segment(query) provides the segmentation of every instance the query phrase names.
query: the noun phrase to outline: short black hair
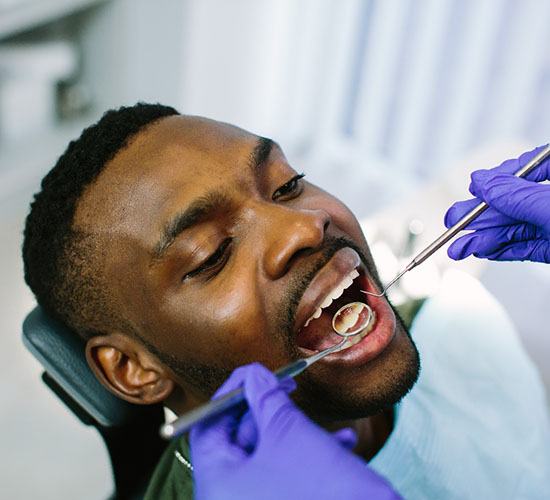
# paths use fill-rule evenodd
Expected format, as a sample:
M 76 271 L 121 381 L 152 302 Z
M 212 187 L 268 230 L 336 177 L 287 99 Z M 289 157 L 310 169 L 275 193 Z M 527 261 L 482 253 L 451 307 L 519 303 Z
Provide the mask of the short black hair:
M 100 248 L 94 238 L 77 230 L 72 226 L 77 204 L 84 191 L 98 176 L 110 160 L 127 145 L 130 139 L 150 124 L 162 118 L 180 114 L 175 108 L 158 104 L 137 103 L 133 105 L 107 111 L 98 122 L 85 129 L 78 138 L 70 143 L 55 165 L 42 180 L 41 189 L 35 196 L 26 219 L 22 251 L 23 255 L 25 280 L 43 309 L 50 315 L 74 330 L 85 338 L 105 332 L 106 325 L 122 327 L 123 319 L 118 316 L 111 303 L 97 265 Z

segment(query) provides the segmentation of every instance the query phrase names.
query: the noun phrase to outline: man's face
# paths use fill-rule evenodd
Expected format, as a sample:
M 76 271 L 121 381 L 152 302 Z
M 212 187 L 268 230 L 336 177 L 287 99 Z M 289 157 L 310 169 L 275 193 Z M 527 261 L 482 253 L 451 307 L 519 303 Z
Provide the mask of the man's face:
M 367 302 L 377 315 L 373 330 L 357 344 L 323 359 L 298 378 L 297 400 L 314 417 L 327 420 L 363 416 L 395 402 L 413 385 L 418 373 L 418 357 L 411 340 L 386 299 L 365 296 L 360 290 L 377 290 L 376 272 L 364 237 L 355 217 L 340 201 L 299 177 L 299 172 L 289 165 L 279 147 L 233 126 L 199 118 L 178 116 L 162 119 L 141 132 L 109 164 L 79 203 L 74 225 L 98 234 L 108 251 L 104 270 L 122 313 L 142 338 L 167 366 L 185 396 L 180 411 L 207 398 L 235 367 L 257 360 L 272 370 L 340 341 L 331 328 L 332 313 L 342 304 L 353 301 Z M 347 285 L 342 295 L 304 328 L 306 322 L 326 300 Z M 355 269 L 360 273 L 350 286 L 348 277 Z

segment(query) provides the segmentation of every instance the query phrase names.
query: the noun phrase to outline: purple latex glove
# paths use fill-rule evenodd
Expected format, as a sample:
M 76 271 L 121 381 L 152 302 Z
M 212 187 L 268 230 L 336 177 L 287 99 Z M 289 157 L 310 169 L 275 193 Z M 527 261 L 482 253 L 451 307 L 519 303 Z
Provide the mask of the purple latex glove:
M 261 365 L 253 364 L 236 369 L 216 395 L 220 396 L 242 385 L 250 409 L 224 413 L 194 427 L 190 434 L 191 455 L 194 468 L 195 498 L 199 500 L 296 499 L 387 499 L 399 499 L 387 481 L 368 468 L 367 464 L 348 450 L 355 442 L 355 434 L 349 428 L 333 435 L 317 426 L 298 409 L 286 394 L 296 387 L 292 379 L 279 382 L 274 375 Z
M 471 255 L 492 260 L 509 261 L 528 261 L 550 263 L 550 185 L 536 183 L 550 179 L 550 162 L 548 158 L 524 179 L 512 175 L 544 148 L 540 147 L 522 155 L 518 159 L 508 160 L 492 170 L 479 170 L 472 173 L 470 191 L 477 198 L 455 203 L 448 211 L 445 217 L 445 226 L 450 227 L 481 201 L 485 201 L 490 207 L 466 228 L 474 231 L 459 238 L 449 247 L 448 254 L 452 259 L 459 260 Z

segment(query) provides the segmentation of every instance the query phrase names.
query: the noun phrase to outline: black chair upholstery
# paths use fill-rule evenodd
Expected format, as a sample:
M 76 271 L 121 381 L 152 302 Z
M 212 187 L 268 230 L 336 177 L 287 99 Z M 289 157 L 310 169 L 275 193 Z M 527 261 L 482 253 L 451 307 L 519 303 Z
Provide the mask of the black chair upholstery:
M 23 342 L 30 352 L 38 359 L 45 369 L 42 378 L 46 384 L 69 408 L 84 424 L 95 426 L 101 435 L 107 447 L 111 461 L 115 486 L 114 498 L 120 500 L 142 498 L 152 472 L 166 445 L 159 436 L 158 430 L 164 419 L 162 407 L 134 405 L 117 398 L 103 387 L 89 368 L 85 358 L 85 343 L 80 337 L 50 317 L 38 306 L 28 314 L 23 324 Z

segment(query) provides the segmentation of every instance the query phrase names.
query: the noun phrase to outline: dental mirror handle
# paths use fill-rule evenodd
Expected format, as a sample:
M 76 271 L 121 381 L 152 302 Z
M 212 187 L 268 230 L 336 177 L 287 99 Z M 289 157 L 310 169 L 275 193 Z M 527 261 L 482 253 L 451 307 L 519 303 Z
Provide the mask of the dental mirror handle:
M 180 435 L 190 430 L 192 426 L 201 421 L 223 412 L 233 407 L 243 403 L 245 400 L 243 388 L 238 388 L 220 397 L 215 399 L 179 417 L 174 421 L 170 423 L 162 425 L 160 431 L 161 438 L 170 439 Z M 346 337 L 341 342 L 322 351 L 317 353 L 311 357 L 300 359 L 273 372 L 279 380 L 289 377 L 293 378 L 317 361 L 336 350 L 344 344 Z

